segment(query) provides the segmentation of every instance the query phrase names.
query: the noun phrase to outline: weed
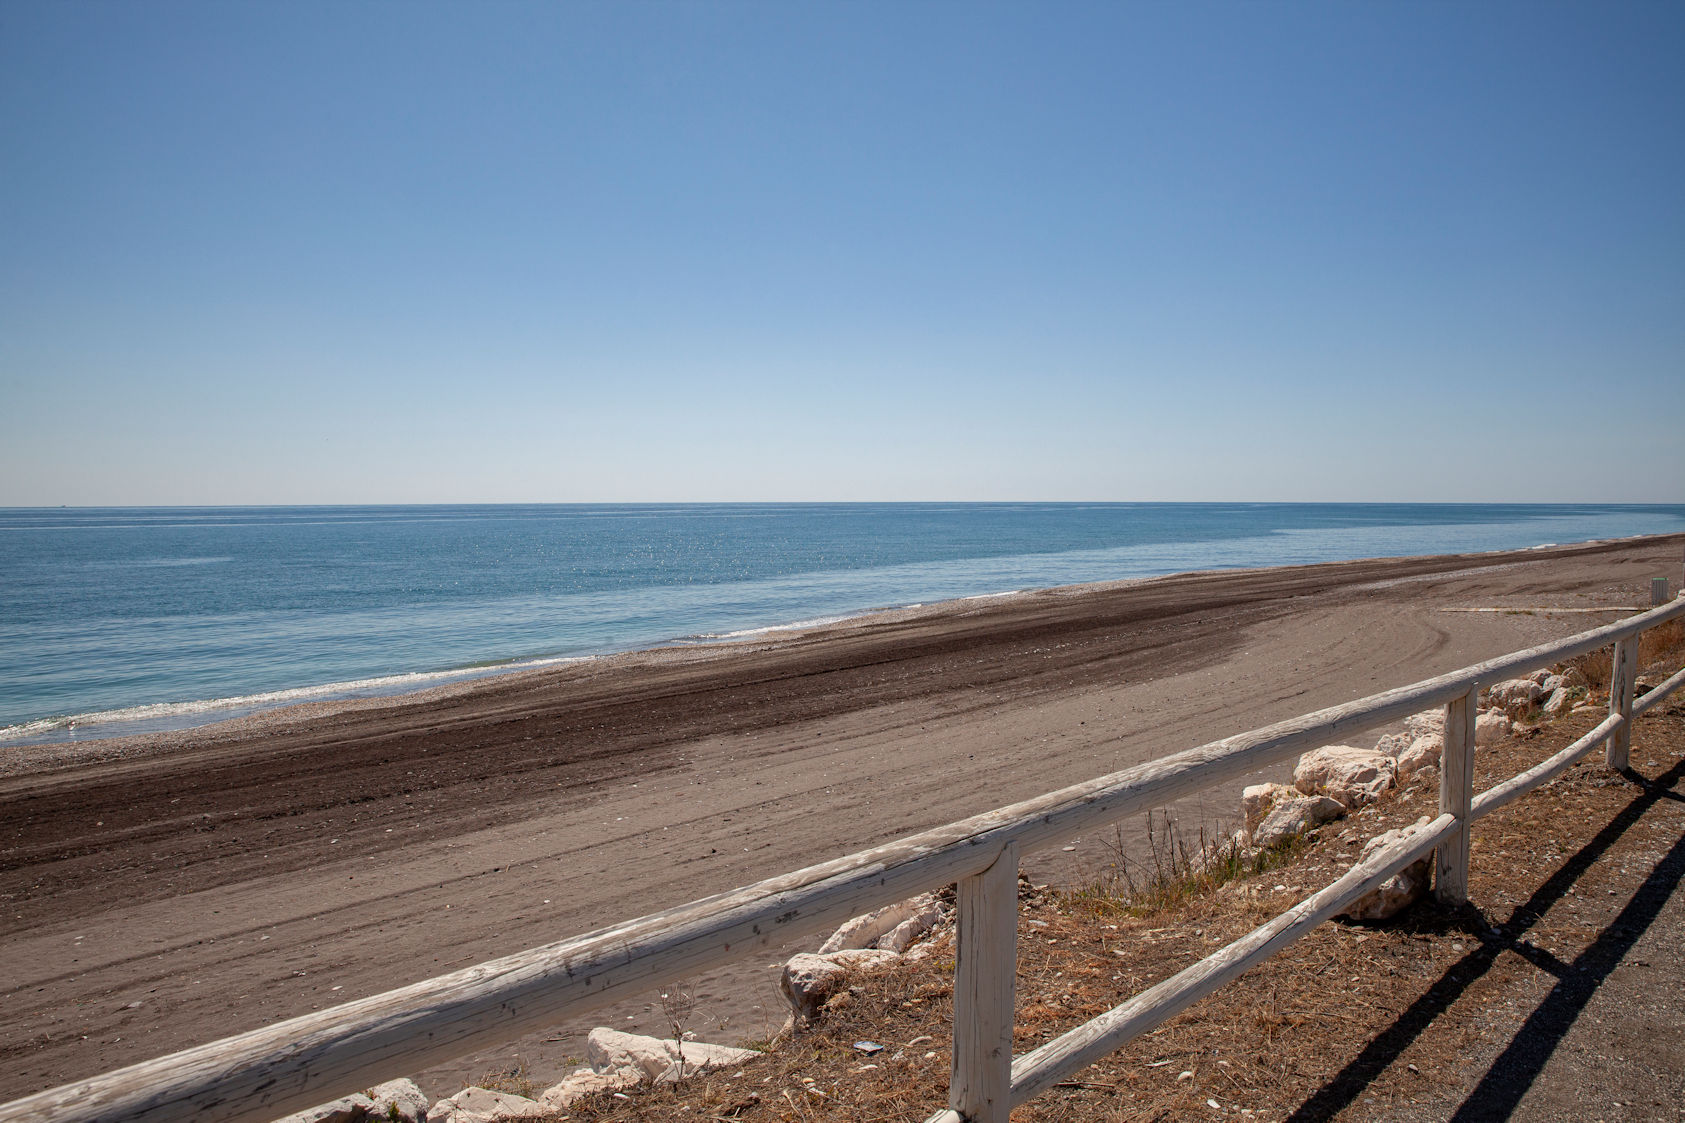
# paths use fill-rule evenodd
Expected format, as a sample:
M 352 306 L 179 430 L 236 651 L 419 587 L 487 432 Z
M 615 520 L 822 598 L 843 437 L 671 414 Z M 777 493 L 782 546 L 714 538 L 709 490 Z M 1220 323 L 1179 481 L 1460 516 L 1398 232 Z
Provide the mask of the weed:
M 493 1091 L 502 1092 L 531 1099 L 539 1089 L 530 1078 L 525 1060 L 516 1057 L 516 1064 L 509 1069 L 488 1071 L 473 1081 L 474 1085 Z
M 1306 843 L 1302 838 L 1291 838 L 1269 849 L 1251 850 L 1235 841 L 1211 838 L 1202 825 L 1195 840 L 1184 837 L 1166 812 L 1161 825 L 1150 812 L 1147 821 L 1147 859 L 1133 858 L 1126 851 L 1121 827 L 1114 828 L 1114 839 L 1106 844 L 1113 858 L 1097 878 L 1062 895 L 1070 904 L 1110 915 L 1144 916 L 1180 907 L 1211 892 L 1230 881 L 1252 876 L 1291 862 Z

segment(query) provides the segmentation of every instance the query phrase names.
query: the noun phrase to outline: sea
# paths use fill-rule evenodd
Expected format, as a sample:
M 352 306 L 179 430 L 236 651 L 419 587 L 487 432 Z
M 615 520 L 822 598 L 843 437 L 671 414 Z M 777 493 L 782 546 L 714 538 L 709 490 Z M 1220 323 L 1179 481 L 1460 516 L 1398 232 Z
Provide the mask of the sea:
M 865 503 L 861 504 L 656 504 L 0 509 L 0 746 L 180 729 L 296 702 L 407 692 L 455 680 L 663 645 L 713 643 L 819 624 L 884 609 L 1047 587 L 1184 572 L 1378 557 L 1487 551 L 1685 531 L 1685 505 L 1014 503 Z

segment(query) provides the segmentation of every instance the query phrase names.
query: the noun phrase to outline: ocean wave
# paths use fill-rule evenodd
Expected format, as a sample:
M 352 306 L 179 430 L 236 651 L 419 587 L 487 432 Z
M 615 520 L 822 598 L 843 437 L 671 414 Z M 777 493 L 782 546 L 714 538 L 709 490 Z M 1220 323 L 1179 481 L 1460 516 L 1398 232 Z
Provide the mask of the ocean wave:
M 0 742 L 42 739 L 56 733 L 97 729 L 104 736 L 125 732 L 147 732 L 203 724 L 194 718 L 222 711 L 255 712 L 300 702 L 397 694 L 451 682 L 594 659 L 593 655 L 536 658 L 437 671 L 403 673 L 213 699 L 157 703 L 32 720 L 0 728 Z
M 880 610 L 869 610 L 865 612 L 823 617 L 717 633 L 697 633 L 681 637 L 675 642 L 684 643 L 700 643 L 739 639 L 772 633 L 801 630 L 844 622 Z

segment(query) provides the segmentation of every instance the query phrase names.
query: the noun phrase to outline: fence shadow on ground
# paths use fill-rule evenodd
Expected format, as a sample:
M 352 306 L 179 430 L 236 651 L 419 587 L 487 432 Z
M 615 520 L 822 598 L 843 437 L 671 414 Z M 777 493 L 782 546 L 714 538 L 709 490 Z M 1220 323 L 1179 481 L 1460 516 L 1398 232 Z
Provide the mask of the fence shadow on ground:
M 1352 1103 L 1508 949 L 1558 979 L 1450 1119 L 1455 1123 L 1509 1119 L 1598 988 L 1649 928 L 1685 876 L 1685 838 L 1681 838 L 1659 861 L 1624 908 L 1572 962 L 1563 961 L 1523 938 L 1610 847 L 1651 808 L 1665 800 L 1685 802 L 1677 788 L 1685 777 L 1685 761 L 1653 781 L 1627 769 L 1623 774 L 1643 790 L 1594 837 L 1565 861 L 1506 921 L 1495 926 L 1479 910 L 1467 904 L 1451 911 L 1426 907 L 1414 923 L 1437 931 L 1462 930 L 1479 942 L 1353 1059 L 1289 1116 L 1289 1123 L 1308 1123 L 1330 1119 Z

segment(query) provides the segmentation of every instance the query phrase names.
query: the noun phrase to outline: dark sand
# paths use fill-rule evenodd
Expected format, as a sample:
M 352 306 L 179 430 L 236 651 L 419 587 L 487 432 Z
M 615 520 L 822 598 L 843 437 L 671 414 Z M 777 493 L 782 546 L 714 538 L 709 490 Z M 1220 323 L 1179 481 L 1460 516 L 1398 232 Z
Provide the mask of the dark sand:
M 880 616 L 758 643 L 657 651 L 446 687 L 421 695 L 304 707 L 199 730 L 87 745 L 0 748 L 0 1099 L 6 1099 L 700 897 L 1259 725 L 1371 693 L 1615 619 L 1617 612 L 1537 612 L 1644 606 L 1651 576 L 1679 578 L 1682 536 L 1493 555 L 1408 559 L 1202 574 L 969 601 Z M 655 1030 L 647 1001 L 628 1001 L 571 1024 L 420 1076 L 435 1095 L 520 1057 L 539 1081 L 561 1074 L 592 1022 Z M 770 955 L 704 979 L 694 1026 L 707 1039 L 734 1041 L 763 1035 L 780 1023 Z M 1104 839 L 1028 859 L 1035 877 L 1073 878 L 1104 855 Z M 1186 823 L 1231 813 L 1239 791 L 1218 791 L 1177 810 Z

